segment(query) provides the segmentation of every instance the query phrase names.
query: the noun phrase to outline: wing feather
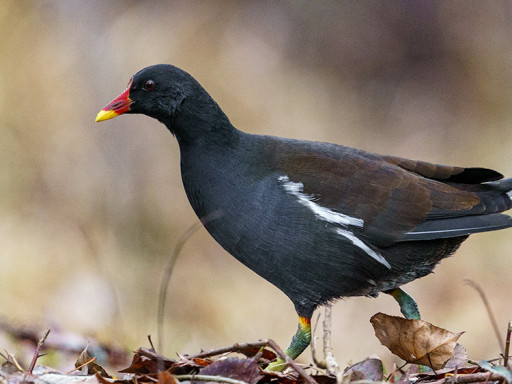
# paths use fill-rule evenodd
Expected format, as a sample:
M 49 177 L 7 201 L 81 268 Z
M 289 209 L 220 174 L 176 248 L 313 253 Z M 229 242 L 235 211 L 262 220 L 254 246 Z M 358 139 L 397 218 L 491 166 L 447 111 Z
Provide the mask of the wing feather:
M 499 188 L 501 175 L 497 171 L 481 168 L 465 168 L 445 166 L 393 157 L 384 157 L 343 146 L 331 145 L 326 147 L 311 143 L 307 145 L 301 143 L 300 150 L 289 150 L 289 145 L 277 148 L 281 153 L 278 169 L 292 181 L 303 183 L 304 193 L 314 198 L 317 203 L 331 210 L 364 220 L 364 227 L 356 230 L 363 239 L 373 245 L 382 247 L 389 246 L 399 241 L 420 240 L 460 236 L 471 233 L 504 228 L 512 225 L 510 218 L 505 215 L 495 214 L 510 208 L 512 204 L 507 192 Z M 494 183 L 481 184 L 490 181 Z

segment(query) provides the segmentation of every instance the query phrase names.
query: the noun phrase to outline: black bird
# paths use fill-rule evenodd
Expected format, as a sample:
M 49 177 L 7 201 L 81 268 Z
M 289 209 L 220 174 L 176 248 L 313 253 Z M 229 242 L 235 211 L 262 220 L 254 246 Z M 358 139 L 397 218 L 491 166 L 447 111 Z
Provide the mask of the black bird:
M 339 298 L 353 296 L 377 296 L 379 292 L 393 294 L 407 318 L 420 318 L 413 299 L 400 289 L 401 285 L 429 274 L 442 259 L 451 255 L 470 234 L 512 227 L 512 218 L 501 213 L 511 208 L 512 178 L 506 179 L 498 172 L 483 168 L 466 168 L 438 165 L 390 156 L 383 156 L 339 145 L 249 134 L 236 129 L 218 105 L 191 75 L 172 65 L 155 65 L 143 69 L 133 76 L 124 92 L 98 113 L 96 121 L 103 121 L 125 113 L 145 114 L 162 122 L 176 138 L 180 147 L 182 181 L 190 203 L 199 218 L 203 218 L 206 229 L 221 246 L 238 260 L 283 291 L 292 301 L 299 316 L 299 328 L 286 352 L 294 360 L 310 343 L 310 320 L 315 308 Z M 281 360 L 268 367 L 274 370 L 284 369 Z

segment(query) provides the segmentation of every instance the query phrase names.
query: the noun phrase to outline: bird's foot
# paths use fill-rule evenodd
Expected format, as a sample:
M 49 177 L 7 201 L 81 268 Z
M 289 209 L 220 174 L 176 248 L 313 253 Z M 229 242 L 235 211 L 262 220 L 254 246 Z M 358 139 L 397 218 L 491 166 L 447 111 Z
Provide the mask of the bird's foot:
M 298 329 L 296 333 L 293 337 L 290 346 L 286 349 L 285 353 L 292 359 L 297 358 L 309 345 L 311 341 L 311 319 L 303 317 L 299 317 L 299 322 Z M 283 359 L 279 358 L 270 364 L 266 367 L 266 371 L 275 371 L 279 372 L 284 370 L 286 367 L 286 363 Z

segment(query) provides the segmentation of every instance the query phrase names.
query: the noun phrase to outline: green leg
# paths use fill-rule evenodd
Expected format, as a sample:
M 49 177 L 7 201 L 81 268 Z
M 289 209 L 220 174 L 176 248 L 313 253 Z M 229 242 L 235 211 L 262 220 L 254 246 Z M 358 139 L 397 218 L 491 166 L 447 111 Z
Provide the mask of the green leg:
M 290 346 L 286 349 L 285 353 L 292 359 L 296 359 L 309 345 L 311 341 L 311 320 L 307 318 L 303 317 L 299 317 L 298 329 L 296 333 L 293 337 Z M 282 371 L 286 366 L 285 360 L 279 358 L 274 362 L 273 362 L 267 366 L 266 371 Z
M 420 315 L 417 304 L 413 298 L 403 290 L 400 287 L 391 291 L 385 292 L 393 296 L 398 303 L 401 311 L 404 316 L 408 319 L 415 319 L 420 320 Z M 421 373 L 431 371 L 430 367 L 419 365 L 419 370 Z
M 395 298 L 399 305 L 402 313 L 407 319 L 421 319 L 417 304 L 413 298 L 403 290 L 401 288 L 397 288 L 386 292 Z

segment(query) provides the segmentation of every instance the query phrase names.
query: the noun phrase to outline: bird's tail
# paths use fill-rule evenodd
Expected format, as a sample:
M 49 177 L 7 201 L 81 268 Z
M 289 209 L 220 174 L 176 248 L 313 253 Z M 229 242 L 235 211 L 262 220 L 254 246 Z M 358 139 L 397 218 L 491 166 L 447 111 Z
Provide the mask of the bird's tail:
M 489 208 L 487 211 L 475 214 L 464 215 L 449 217 L 433 217 L 417 226 L 413 231 L 405 234 L 401 241 L 432 240 L 434 239 L 456 237 L 469 235 L 473 233 L 492 231 L 512 227 L 512 217 L 502 213 L 512 207 L 512 178 L 508 178 L 495 181 L 482 183 L 483 190 L 478 193 L 485 207 Z
M 512 199 L 512 178 L 507 178 L 500 180 L 486 183 L 487 185 L 492 186 L 493 189 L 507 193 L 508 197 Z

